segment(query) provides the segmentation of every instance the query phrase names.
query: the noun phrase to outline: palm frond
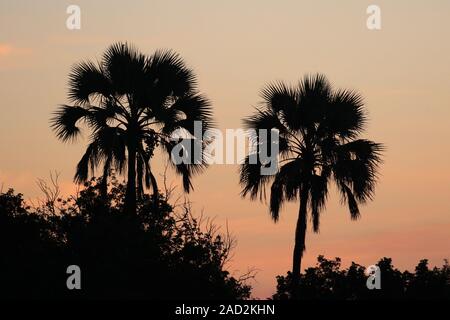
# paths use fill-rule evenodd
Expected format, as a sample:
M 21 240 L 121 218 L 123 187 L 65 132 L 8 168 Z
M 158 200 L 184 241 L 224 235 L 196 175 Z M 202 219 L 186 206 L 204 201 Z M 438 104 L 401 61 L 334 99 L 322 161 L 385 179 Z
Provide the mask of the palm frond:
M 180 139 L 180 141 L 177 141 L 165 139 L 160 140 L 163 149 L 169 156 L 169 163 L 176 173 L 180 175 L 182 179 L 183 188 L 185 192 L 189 193 L 193 188 L 191 180 L 193 176 L 202 173 L 206 169 L 207 165 L 205 160 L 204 149 L 200 148 L 198 144 L 199 150 L 203 153 L 200 155 L 201 159 L 196 159 L 194 153 L 194 143 L 202 143 L 195 139 Z M 183 146 L 179 154 L 181 158 L 186 159 L 181 163 L 175 163 L 171 158 L 173 152 L 175 147 L 181 145 Z
M 288 130 L 282 123 L 279 118 L 277 114 L 270 110 L 256 109 L 256 112 L 252 116 L 248 117 L 243 120 L 244 126 L 247 129 L 252 129 L 257 130 L 264 129 L 268 130 L 273 129 L 278 129 L 282 133 Z
M 363 203 L 372 198 L 377 180 L 377 174 L 378 168 L 381 162 L 381 153 L 383 149 L 383 145 L 366 140 L 356 140 L 340 146 L 336 149 L 336 160 L 333 166 L 333 170 L 334 176 L 339 185 L 343 184 L 347 186 L 351 187 L 352 192 L 357 200 Z
M 115 112 L 110 108 L 91 107 L 90 106 L 88 115 L 86 116 L 86 120 L 88 124 L 93 130 L 94 131 L 100 130 L 108 126 L 108 121 L 114 117 L 115 116 Z
M 162 97 L 166 97 L 171 95 L 178 96 L 183 96 L 197 90 L 196 89 L 197 81 L 195 76 L 191 69 L 187 67 L 180 55 L 170 50 L 159 50 L 149 57 L 146 70 L 147 77 L 154 83 L 154 94 Z
M 83 183 L 87 181 L 89 177 L 89 169 L 93 173 L 96 166 L 101 162 L 102 158 L 99 151 L 98 145 L 95 141 L 90 143 L 81 159 L 77 165 L 76 174 L 75 172 L 74 181 L 77 183 Z
M 213 114 L 210 101 L 207 98 L 200 94 L 191 94 L 178 98 L 173 105 L 158 114 L 155 114 L 155 118 L 163 123 L 163 132 L 169 134 L 173 132 L 174 130 L 182 128 L 194 135 L 194 125 L 195 121 L 201 121 L 202 129 L 202 134 L 207 130 L 214 127 Z
M 111 94 L 111 85 L 109 80 L 103 73 L 101 69 L 91 62 L 81 62 L 73 67 L 71 72 L 69 75 L 69 91 L 68 96 L 71 101 L 77 104 L 87 104 L 91 95 L 107 96 Z
M 299 158 L 283 165 L 275 176 L 271 187 L 270 202 L 270 211 L 272 218 L 275 222 L 279 220 L 279 212 L 285 201 L 291 201 L 298 198 L 301 185 L 306 182 L 304 178 L 304 164 L 303 160 Z
M 315 74 L 313 75 L 307 75 L 298 83 L 298 99 L 299 109 L 297 116 L 298 128 L 305 128 L 312 130 L 315 126 L 323 121 L 325 111 L 329 103 L 332 92 L 331 85 L 325 76 L 321 74 Z
M 120 95 L 134 93 L 138 93 L 144 90 L 147 84 L 145 71 L 147 66 L 147 58 L 142 54 L 133 46 L 126 43 L 115 43 L 106 50 L 103 56 L 102 67 L 111 82 L 114 92 Z
M 52 129 L 55 131 L 57 137 L 64 142 L 70 141 L 75 139 L 80 133 L 80 128 L 76 126 L 78 121 L 85 119 L 89 115 L 89 111 L 84 108 L 77 106 L 61 105 L 59 109 L 55 112 L 53 117 L 50 119 Z
M 318 233 L 320 224 L 320 215 L 325 206 L 328 194 L 328 189 L 329 175 L 324 169 L 321 175 L 315 174 L 311 176 L 310 181 L 310 189 L 309 187 L 310 196 L 309 196 L 311 207 L 311 216 L 313 224 L 313 231 Z
M 352 191 L 349 187 L 344 184 L 340 187 L 343 189 L 341 189 L 343 197 L 343 201 L 347 202 L 349 208 L 350 216 L 352 220 L 356 220 L 360 217 L 360 213 L 357 201 Z
M 251 154 L 246 157 L 241 165 L 239 170 L 240 180 L 240 184 L 242 187 L 241 196 L 245 198 L 249 193 L 250 199 L 255 200 L 258 196 L 262 200 L 265 196 L 265 185 L 274 177 L 269 175 L 261 175 L 261 169 L 264 165 L 261 163 L 257 154 Z M 254 162 L 253 159 L 257 159 Z
M 322 130 L 336 134 L 345 139 L 352 139 L 358 136 L 365 128 L 367 117 L 364 107 L 363 97 L 358 92 L 350 90 L 338 90 L 333 94 L 328 108 L 327 109 L 326 117 L 322 125 Z
M 301 128 L 303 119 L 301 117 L 299 105 L 299 92 L 294 88 L 289 86 L 283 82 L 276 82 L 268 84 L 262 91 L 261 95 L 264 100 L 264 111 L 275 115 L 283 125 L 290 129 L 290 130 L 297 131 Z
M 297 94 L 295 90 L 283 82 L 281 81 L 270 83 L 263 88 L 260 95 L 263 98 L 268 110 L 270 110 L 275 113 L 289 109 L 296 108 L 298 102 L 297 99 Z
M 377 168 L 382 161 L 381 155 L 385 148 L 382 144 L 373 142 L 369 140 L 363 139 L 358 139 L 346 143 L 336 147 L 336 150 L 340 159 L 344 158 L 349 159 L 357 159 L 366 162 L 372 166 L 373 170 Z

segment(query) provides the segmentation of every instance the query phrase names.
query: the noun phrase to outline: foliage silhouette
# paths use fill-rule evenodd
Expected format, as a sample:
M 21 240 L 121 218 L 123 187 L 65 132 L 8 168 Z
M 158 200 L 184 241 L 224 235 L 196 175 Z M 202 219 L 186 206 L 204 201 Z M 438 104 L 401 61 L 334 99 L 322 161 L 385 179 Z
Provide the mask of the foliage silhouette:
M 124 211 L 125 186 L 119 183 L 113 178 L 110 186 L 106 205 L 101 194 L 102 179 L 88 181 L 79 196 L 57 201 L 54 210 L 50 210 L 47 204 L 34 209 L 25 205 L 21 194 L 15 194 L 12 189 L 0 195 L 0 246 L 1 252 L 0 265 L 3 278 L 0 297 L 9 298 L 107 299 L 241 299 L 250 297 L 251 287 L 245 283 L 246 279 L 232 277 L 225 269 L 224 265 L 233 247 L 233 239 L 227 234 L 220 234 L 212 224 L 205 224 L 192 216 L 189 206 L 181 206 L 181 211 L 173 207 L 159 194 L 158 198 L 145 195 L 137 204 L 137 215 L 131 215 Z M 82 290 L 68 290 L 66 286 L 66 268 L 70 265 L 77 265 L 81 267 Z
M 145 56 L 128 44 L 118 43 L 109 47 L 98 64 L 91 62 L 82 62 L 75 65 L 69 76 L 69 98 L 73 105 L 62 105 L 51 120 L 52 126 L 58 138 L 65 142 L 74 140 L 79 136 L 81 131 L 78 125 L 83 122 L 91 131 L 90 142 L 83 156 L 77 166 L 75 181 L 81 183 L 89 180 L 89 171 L 99 167 L 103 170 L 103 193 L 105 197 L 107 180 L 111 168 L 122 174 L 127 166 L 127 188 L 125 202 L 128 211 L 136 213 L 136 191 L 138 197 L 143 197 L 144 189 L 152 187 L 154 194 L 158 192 L 157 183 L 150 164 L 155 148 L 159 146 L 169 155 L 177 142 L 170 138 L 176 130 L 184 132 L 184 137 L 191 143 L 203 143 L 202 137 L 193 138 L 194 130 L 194 121 L 202 121 L 202 131 L 208 130 L 212 123 L 212 113 L 209 101 L 198 92 L 195 75 L 185 64 L 179 55 L 171 51 L 160 50 L 149 56 Z M 185 191 L 189 192 L 192 187 L 191 178 L 193 174 L 201 172 L 205 167 L 203 159 L 194 164 L 182 164 L 176 165 L 169 161 L 174 167 L 176 172 L 182 176 Z
M 292 271 L 294 288 L 298 282 L 301 269 L 301 261 L 305 247 L 308 213 L 315 233 L 319 231 L 320 215 L 326 205 L 329 183 L 334 180 L 342 197 L 342 201 L 348 203 L 351 219 L 356 220 L 360 215 L 358 203 L 363 203 L 373 197 L 382 146 L 378 143 L 358 138 L 365 128 L 366 118 L 362 96 L 355 92 L 348 90 L 333 90 L 325 76 L 319 74 L 314 76 L 306 76 L 296 87 L 291 87 L 282 82 L 270 84 L 262 90 L 263 103 L 254 115 L 245 120 L 246 128 L 256 129 L 254 138 L 260 145 L 269 144 L 271 139 L 260 136 L 260 129 L 275 129 L 279 131 L 279 148 L 280 166 L 276 176 L 261 175 L 260 169 L 268 164 L 259 162 L 253 165 L 249 154 L 240 169 L 240 181 L 243 188 L 242 196 L 250 195 L 251 199 L 265 195 L 265 186 L 271 183 L 270 202 L 270 212 L 274 221 L 278 221 L 280 209 L 285 201 L 299 200 L 300 204 L 295 236 Z M 263 149 L 259 147 L 255 153 L 260 153 Z M 265 150 L 271 150 L 268 145 Z
M 450 299 L 450 266 L 446 260 L 441 268 L 428 269 L 428 260 L 421 260 L 415 269 L 415 274 L 407 271 L 402 272 L 393 267 L 391 258 L 382 258 L 377 264 L 380 269 L 381 279 L 381 290 L 369 290 L 366 286 L 367 277 L 364 267 L 353 262 L 347 269 L 341 269 L 341 261 L 338 257 L 331 261 L 319 255 L 316 267 L 307 268 L 300 276 L 299 291 L 299 298 L 303 300 L 343 300 L 406 299 L 424 300 L 439 299 Z M 285 300 L 294 298 L 292 290 L 292 273 L 288 272 L 286 276 L 277 276 L 277 291 L 272 298 L 276 300 Z

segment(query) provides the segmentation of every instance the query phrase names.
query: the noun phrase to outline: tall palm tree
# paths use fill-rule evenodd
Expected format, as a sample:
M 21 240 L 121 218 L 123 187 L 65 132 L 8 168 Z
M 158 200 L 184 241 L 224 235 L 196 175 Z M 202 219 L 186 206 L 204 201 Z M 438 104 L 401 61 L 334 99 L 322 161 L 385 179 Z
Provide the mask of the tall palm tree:
M 56 111 L 51 123 L 59 139 L 65 142 L 72 141 L 80 135 L 81 131 L 78 125 L 84 123 L 91 132 L 89 144 L 85 153 L 78 164 L 74 180 L 79 183 L 87 181 L 90 170 L 93 176 L 95 168 L 103 169 L 103 193 L 106 193 L 107 178 L 112 169 L 121 173 L 127 168 L 127 186 L 125 200 L 125 209 L 131 212 L 136 212 L 136 197 L 142 195 L 145 187 L 153 189 L 154 194 L 158 193 L 157 183 L 150 164 L 155 148 L 159 146 L 169 154 L 177 143 L 171 136 L 177 129 L 185 133 L 185 139 L 194 140 L 194 121 L 201 121 L 203 132 L 209 128 L 212 122 L 212 113 L 209 101 L 197 91 L 195 75 L 185 64 L 178 54 L 168 51 L 157 51 L 149 57 L 139 53 L 132 45 L 117 43 L 107 49 L 99 63 L 82 62 L 75 65 L 69 76 L 69 98 L 72 105 L 63 105 Z M 184 190 L 188 193 L 192 187 L 191 178 L 193 174 L 201 172 L 205 166 L 204 160 L 192 164 L 186 163 L 176 164 L 169 162 L 182 177 Z M 201 137 L 195 137 L 195 141 L 202 143 Z
M 258 147 L 254 153 L 261 153 L 261 144 L 268 144 L 271 139 L 263 139 L 258 129 L 279 130 L 279 140 L 278 169 L 275 175 L 261 175 L 260 168 L 268 165 L 259 161 L 252 164 L 249 155 L 241 166 L 240 173 L 240 182 L 242 186 L 242 197 L 249 195 L 251 199 L 265 196 L 265 186 L 271 183 L 270 200 L 270 213 L 273 220 L 278 222 L 280 209 L 285 201 L 299 201 L 299 211 L 295 234 L 295 243 L 293 254 L 292 275 L 294 292 L 298 285 L 305 242 L 308 218 L 310 218 L 314 233 L 319 231 L 320 214 L 324 210 L 329 190 L 329 184 L 334 181 L 344 202 L 348 204 L 351 220 L 359 219 L 360 213 L 358 205 L 372 199 L 377 178 L 377 172 L 381 159 L 382 145 L 371 141 L 359 138 L 364 129 L 367 120 L 362 97 L 356 92 L 349 90 L 333 90 L 325 76 L 321 75 L 305 76 L 297 86 L 289 86 L 282 82 L 270 84 L 262 90 L 263 101 L 254 115 L 244 120 L 246 127 L 253 130 Z

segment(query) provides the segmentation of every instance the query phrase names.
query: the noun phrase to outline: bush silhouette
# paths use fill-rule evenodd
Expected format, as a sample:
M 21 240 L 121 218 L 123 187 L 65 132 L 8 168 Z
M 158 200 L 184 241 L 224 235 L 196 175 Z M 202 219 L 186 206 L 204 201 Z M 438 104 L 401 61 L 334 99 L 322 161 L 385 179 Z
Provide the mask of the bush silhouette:
M 306 269 L 300 276 L 299 298 L 303 300 L 319 299 L 324 300 L 356 300 L 379 299 L 450 299 L 450 267 L 447 261 L 439 268 L 428 269 L 428 260 L 421 260 L 413 273 L 407 271 L 401 272 L 392 265 L 392 259 L 384 257 L 376 264 L 380 268 L 381 278 L 381 290 L 369 290 L 366 286 L 367 277 L 365 273 L 366 268 L 353 262 L 347 269 L 341 269 L 341 262 L 340 258 L 329 260 L 320 255 L 317 260 L 317 266 Z M 276 300 L 285 300 L 293 298 L 291 284 L 292 275 L 289 271 L 286 276 L 277 276 L 277 291 L 272 298 Z
M 8 298 L 34 298 L 117 299 L 240 299 L 249 297 L 251 288 L 242 281 L 231 276 L 223 267 L 232 247 L 232 239 L 225 235 L 220 235 L 212 224 L 202 227 L 201 222 L 192 216 L 189 206 L 182 207 L 182 212 L 177 212 L 160 194 L 157 198 L 146 196 L 137 204 L 138 215 L 129 215 L 124 209 L 125 186 L 113 179 L 108 196 L 108 202 L 104 204 L 99 185 L 102 181 L 93 179 L 85 184 L 85 188 L 78 196 L 55 201 L 55 211 L 46 205 L 33 209 L 25 205 L 21 194 L 15 194 L 13 190 L 0 194 L 0 245 L 1 251 L 0 266 L 5 281 L 1 287 L 1 296 Z M 82 290 L 68 290 L 66 286 L 66 268 L 70 265 L 77 265 L 81 268 Z

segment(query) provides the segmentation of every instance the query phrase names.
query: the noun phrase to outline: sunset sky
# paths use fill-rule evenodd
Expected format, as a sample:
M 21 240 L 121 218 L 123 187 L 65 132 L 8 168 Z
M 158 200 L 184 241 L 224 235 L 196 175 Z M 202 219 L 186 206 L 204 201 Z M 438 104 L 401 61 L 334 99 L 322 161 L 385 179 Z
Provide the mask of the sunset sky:
M 213 102 L 215 120 L 221 130 L 243 127 L 241 119 L 251 114 L 260 100 L 259 91 L 268 82 L 278 80 L 294 83 L 306 73 L 325 73 L 335 87 L 356 89 L 364 96 L 370 119 L 365 137 L 385 144 L 386 150 L 374 201 L 362 207 L 362 218 L 354 223 L 334 191 L 322 216 L 320 235 L 308 231 L 304 267 L 314 265 L 317 255 L 342 258 L 344 266 L 354 261 L 364 265 L 375 264 L 381 256 L 392 257 L 394 265 L 401 269 L 412 269 L 421 258 L 428 258 L 432 265 L 441 265 L 444 258 L 450 258 L 450 22 L 450 2 L 446 0 L 398 0 L 394 1 L 334 0 L 275 0 L 81 1 L 38 1 L 4 0 L 0 2 L 0 185 L 5 190 L 11 186 L 30 200 L 41 195 L 35 183 L 37 178 L 47 178 L 50 170 L 61 172 L 60 184 L 66 195 L 76 190 L 71 178 L 86 145 L 86 139 L 72 145 L 59 142 L 49 127 L 49 118 L 59 104 L 67 103 L 67 76 L 73 64 L 82 60 L 97 60 L 111 43 L 122 41 L 132 43 L 147 55 L 160 48 L 170 48 L 178 52 L 197 73 L 200 90 Z M 194 192 L 188 196 L 198 213 L 202 212 L 224 227 L 226 223 L 239 242 L 229 268 L 236 276 L 252 268 L 258 269 L 253 295 L 264 299 L 275 291 L 275 275 L 286 273 L 291 267 L 294 232 L 298 209 L 297 202 L 285 207 L 277 224 L 271 221 L 266 204 L 239 198 L 238 165 L 215 165 L 194 179 Z M 366 28 L 366 9 L 372 3 L 381 7 L 382 27 L 378 32 Z M 75 3 L 81 7 L 81 30 L 68 30 L 66 7 Z M 164 166 L 158 157 L 155 164 L 162 175 Z

